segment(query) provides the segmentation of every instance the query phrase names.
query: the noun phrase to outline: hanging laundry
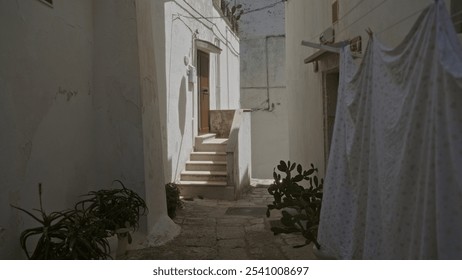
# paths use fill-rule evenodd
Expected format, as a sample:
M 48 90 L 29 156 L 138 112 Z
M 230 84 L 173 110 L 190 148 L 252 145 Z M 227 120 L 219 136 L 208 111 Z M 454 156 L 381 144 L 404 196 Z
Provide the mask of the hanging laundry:
M 416 23 L 399 47 L 391 49 L 386 47 L 375 37 L 370 41 L 361 65 L 357 68 L 347 47 L 342 49 L 339 94 L 334 132 L 326 176 L 318 237 L 323 250 L 341 259 L 462 259 L 462 49 L 443 1 L 437 1 L 422 12 Z

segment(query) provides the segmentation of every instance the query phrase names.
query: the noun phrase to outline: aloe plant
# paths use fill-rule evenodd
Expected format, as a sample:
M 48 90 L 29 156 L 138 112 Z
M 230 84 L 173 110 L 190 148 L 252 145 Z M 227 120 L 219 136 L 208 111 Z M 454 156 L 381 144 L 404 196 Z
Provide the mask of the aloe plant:
M 317 240 L 317 234 L 320 216 L 323 192 L 323 179 L 318 179 L 317 174 L 318 170 L 312 163 L 310 169 L 306 170 L 299 164 L 281 161 L 276 168 L 285 176 L 283 177 L 274 170 L 273 173 L 274 182 L 268 187 L 268 192 L 273 196 L 274 200 L 271 204 L 267 206 L 267 216 L 270 217 L 270 210 L 281 210 L 282 216 L 280 220 L 283 226 L 281 227 L 272 227 L 271 230 L 274 234 L 299 232 L 305 237 L 306 241 L 304 244 L 293 246 L 297 248 L 305 246 L 313 242 L 319 250 L 321 246 Z M 303 181 L 307 181 L 309 185 L 307 189 L 299 184 Z M 297 172 L 293 177 L 292 173 L 293 171 Z
M 122 233 L 121 229 L 129 228 L 135 231 L 139 228 L 139 221 L 140 217 L 148 212 L 148 209 L 144 200 L 135 192 L 129 189 L 119 180 L 114 180 L 113 183 L 116 182 L 120 184 L 122 188 L 104 189 L 89 192 L 83 196 L 86 198 L 78 202 L 75 208 L 90 213 L 101 221 L 103 227 L 114 234 L 116 233 L 120 233 L 128 236 L 128 242 L 131 243 L 132 239 L 130 234 L 127 230 Z
M 98 218 L 85 211 L 75 209 L 51 212 L 49 215 L 44 211 L 42 201 L 42 187 L 39 183 L 39 209 L 32 209 L 37 212 L 37 215 L 20 207 L 11 205 L 13 207 L 25 213 L 39 223 L 39 226 L 27 229 L 22 232 L 20 238 L 20 244 L 28 259 L 105 259 L 110 258 L 109 251 L 109 245 L 106 239 L 107 233 L 99 222 Z M 38 236 L 38 241 L 30 256 L 29 239 Z

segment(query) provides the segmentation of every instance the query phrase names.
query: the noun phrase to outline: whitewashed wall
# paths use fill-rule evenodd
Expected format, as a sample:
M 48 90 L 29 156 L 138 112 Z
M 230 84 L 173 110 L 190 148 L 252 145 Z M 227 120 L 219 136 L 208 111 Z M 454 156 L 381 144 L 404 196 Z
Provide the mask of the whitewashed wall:
M 221 55 L 210 53 L 210 106 L 211 110 L 220 109 L 240 109 L 239 88 L 239 40 L 214 7 L 211 0 L 203 0 L 191 1 L 175 0 L 173 1 L 155 1 L 153 12 L 155 21 L 165 21 L 165 29 L 155 31 L 157 37 L 166 39 L 156 41 L 156 58 L 158 62 L 158 81 L 165 81 L 165 84 L 160 86 L 161 102 L 166 110 L 161 113 L 164 123 L 162 130 L 167 153 L 165 157 L 166 174 L 165 175 L 166 181 L 173 181 L 177 180 L 192 150 L 195 137 L 198 131 L 198 101 L 197 84 L 188 83 L 187 71 L 189 65 L 197 66 L 196 61 L 196 49 L 193 44 L 195 38 L 218 44 L 222 50 Z M 163 15 L 159 15 L 160 11 L 164 11 Z M 184 63 L 186 58 L 189 63 Z
M 163 189 L 163 175 L 147 174 L 155 183 L 145 186 L 145 162 L 152 163 L 148 169 L 163 172 L 163 162 L 159 160 L 162 147 L 154 137 L 143 137 L 142 114 L 147 108 L 154 112 L 159 108 L 146 106 L 148 99 L 141 100 L 140 67 L 137 14 L 134 0 L 100 1 L 54 1 L 53 8 L 37 0 L 0 1 L 0 33 L 3 39 L 0 48 L 0 181 L 0 259 L 19 259 L 24 257 L 19 246 L 19 236 L 21 231 L 36 224 L 33 220 L 18 211 L 11 208 L 10 204 L 30 209 L 38 207 L 38 182 L 42 183 L 44 208 L 49 212 L 72 207 L 79 196 L 90 190 L 109 186 L 113 179 L 119 179 L 146 199 L 150 208 L 149 216 L 141 220 L 141 232 L 147 232 L 147 225 L 154 227 L 162 216 L 166 217 L 165 196 Z M 153 125 L 160 122 L 158 117 L 151 119 L 149 135 L 160 135 L 160 127 Z M 168 223 L 163 222 L 157 232 L 168 229 Z M 148 98 L 156 99 L 157 90 L 153 90 Z M 150 150 L 143 147 L 155 147 Z
M 332 25 L 331 8 L 332 1 L 318 0 L 311 1 L 297 0 L 291 0 L 286 3 L 286 29 L 287 89 L 290 93 L 289 112 L 290 156 L 292 160 L 299 162 L 306 166 L 312 163 L 319 167 L 322 175 L 324 174 L 324 141 L 323 123 L 322 72 L 314 73 L 312 64 L 304 64 L 304 59 L 318 50 L 300 45 L 302 40 L 318 42 L 319 36 L 325 29 Z M 428 0 L 411 0 L 407 1 L 391 0 L 386 1 L 378 0 L 365 1 L 355 0 L 344 0 L 339 2 L 339 22 L 334 25 L 336 36 L 336 41 L 350 39 L 356 36 L 363 36 L 363 51 L 367 44 L 368 36 L 365 29 L 369 27 L 380 39 L 391 47 L 396 46 L 408 32 L 418 16 L 419 11 L 434 1 Z M 450 3 L 447 0 L 448 8 Z
M 109 185 L 114 178 L 122 180 L 125 184 L 144 196 L 144 163 L 141 113 L 139 61 L 138 52 L 136 12 L 133 0 L 121 0 L 117 1 L 94 1 L 93 6 L 94 45 L 93 52 L 93 105 L 94 125 L 93 136 L 95 140 L 95 149 L 94 160 L 97 185 Z
M 241 41 L 240 47 L 241 51 L 241 108 L 252 109 L 252 178 L 272 178 L 272 171 L 280 160 L 289 160 L 289 149 L 287 99 L 285 69 L 285 23 L 284 3 L 279 3 L 273 6 L 273 2 L 262 0 L 237 0 L 236 4 L 241 4 L 244 12 L 239 22 L 239 34 Z M 235 3 L 231 0 L 231 6 Z
M 24 228 L 37 225 L 34 221 L 10 207 L 10 203 L 28 209 L 39 207 L 37 183 L 43 183 L 44 193 L 44 206 L 48 211 L 59 210 L 72 204 L 77 196 L 85 192 L 95 177 L 94 163 L 92 89 L 92 53 L 93 38 L 91 1 L 78 1 L 58 2 L 53 9 L 38 1 L 0 1 L 0 32 L 1 36 L 0 55 L 0 228 L 0 258 L 14 259 L 23 257 L 19 245 L 19 234 Z

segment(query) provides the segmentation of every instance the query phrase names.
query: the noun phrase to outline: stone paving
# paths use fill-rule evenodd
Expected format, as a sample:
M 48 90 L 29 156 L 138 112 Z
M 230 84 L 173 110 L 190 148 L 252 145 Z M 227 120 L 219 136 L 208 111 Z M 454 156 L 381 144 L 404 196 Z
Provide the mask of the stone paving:
M 292 246 L 303 244 L 305 240 L 301 235 L 292 234 L 288 235 L 284 234 L 276 236 L 270 231 L 270 222 L 277 219 L 278 214 L 272 212 L 270 218 L 265 217 L 266 205 L 272 202 L 272 198 L 267 191 L 267 186 L 256 182 L 238 201 L 226 201 L 196 198 L 189 201 L 184 201 L 184 208 L 177 210 L 177 217 L 173 220 L 182 227 L 180 235 L 170 242 L 161 246 L 129 251 L 125 257 L 126 259 L 147 260 L 170 260 L 174 259 L 183 260 L 244 260 L 248 259 L 275 260 L 292 259 L 297 260 L 316 259 L 312 252 L 311 245 L 296 249 Z

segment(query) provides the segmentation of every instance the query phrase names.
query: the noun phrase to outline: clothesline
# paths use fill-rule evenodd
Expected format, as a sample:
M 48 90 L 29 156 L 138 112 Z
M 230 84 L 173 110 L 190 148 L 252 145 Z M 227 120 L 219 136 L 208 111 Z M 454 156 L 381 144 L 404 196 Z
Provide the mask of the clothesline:
M 408 15 L 382 30 L 378 32 L 374 32 L 377 34 L 381 34 L 386 31 L 412 17 L 422 12 L 426 7 L 423 8 L 418 10 Z M 346 30 L 354 24 L 358 22 L 363 19 L 379 7 L 389 0 L 384 0 L 353 22 L 338 32 L 339 34 L 344 31 Z M 363 0 L 359 2 L 342 16 L 338 21 L 339 22 L 352 12 L 352 11 L 362 3 L 365 1 Z M 453 18 L 457 16 L 462 14 L 462 11 L 459 11 L 452 14 L 451 13 L 451 18 Z M 320 33 L 310 38 L 310 41 L 315 39 L 322 35 L 323 33 L 324 32 L 320 32 Z M 458 21 L 453 24 L 459 24 L 462 22 Z

